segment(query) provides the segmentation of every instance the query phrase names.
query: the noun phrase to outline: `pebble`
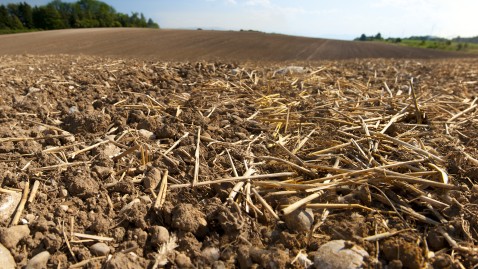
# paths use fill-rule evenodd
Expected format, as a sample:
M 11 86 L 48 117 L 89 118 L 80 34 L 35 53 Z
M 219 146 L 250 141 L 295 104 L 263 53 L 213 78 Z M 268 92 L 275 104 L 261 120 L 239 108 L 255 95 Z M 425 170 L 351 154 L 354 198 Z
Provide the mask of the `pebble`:
M 146 176 L 143 181 L 143 184 L 144 188 L 149 189 L 156 189 L 156 188 L 161 180 L 161 174 L 160 170 L 156 168 L 152 168 L 147 172 Z
M 311 209 L 298 209 L 283 217 L 286 224 L 289 230 L 293 232 L 305 232 L 310 231 L 310 229 L 314 221 L 314 217 L 313 212 Z
M 93 244 L 95 245 L 90 246 L 90 252 L 95 255 L 98 256 L 105 256 L 109 254 L 110 253 L 110 249 L 108 245 L 104 243 L 100 242 L 98 243 Z
M 208 247 L 202 250 L 202 256 L 207 260 L 212 263 L 220 259 L 220 253 L 218 248 L 212 247 Z
M 175 262 L 179 269 L 180 268 L 192 268 L 192 264 L 190 258 L 184 254 L 182 253 L 180 253 L 176 255 Z
M 10 220 L 18 205 L 21 199 L 22 193 L 13 192 L 11 193 L 0 193 L 0 224 L 4 224 L 6 226 Z
M 13 257 L 10 252 L 6 247 L 1 244 L 0 245 L 0 262 L 1 268 L 8 269 L 14 269 L 16 266 L 16 264 Z
M 25 267 L 25 269 L 43 269 L 47 268 L 47 263 L 50 257 L 50 253 L 48 251 L 44 251 L 39 253 L 30 259 Z
M 60 192 L 60 197 L 65 198 L 68 196 L 68 191 L 66 189 L 62 188 Z
M 151 236 L 151 243 L 158 246 L 160 245 L 168 242 L 170 237 L 169 232 L 166 227 L 160 226 L 152 226 L 150 230 Z
M 19 241 L 24 238 L 30 235 L 30 230 L 27 225 L 17 225 L 19 226 L 14 226 L 7 228 L 1 228 L 0 231 L 0 241 L 6 248 L 10 249 L 15 248 Z
M 155 139 L 155 137 L 154 133 L 148 130 L 144 129 L 139 129 L 141 130 L 138 130 L 139 135 L 140 135 L 145 138 L 148 139 Z
M 314 259 L 314 264 L 315 268 L 320 269 L 356 269 L 363 268 L 363 259 L 369 255 L 365 250 L 358 246 L 343 240 L 334 240 L 326 243 L 321 246 L 318 251 Z

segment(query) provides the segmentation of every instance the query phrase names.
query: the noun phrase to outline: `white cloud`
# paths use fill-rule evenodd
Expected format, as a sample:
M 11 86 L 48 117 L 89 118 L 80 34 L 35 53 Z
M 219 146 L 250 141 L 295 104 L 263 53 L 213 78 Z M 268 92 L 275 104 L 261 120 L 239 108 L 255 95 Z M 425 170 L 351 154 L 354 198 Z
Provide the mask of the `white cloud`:
M 252 6 L 263 6 L 268 7 L 266 6 L 271 6 L 271 1 L 269 0 L 247 0 L 245 3 L 245 5 Z

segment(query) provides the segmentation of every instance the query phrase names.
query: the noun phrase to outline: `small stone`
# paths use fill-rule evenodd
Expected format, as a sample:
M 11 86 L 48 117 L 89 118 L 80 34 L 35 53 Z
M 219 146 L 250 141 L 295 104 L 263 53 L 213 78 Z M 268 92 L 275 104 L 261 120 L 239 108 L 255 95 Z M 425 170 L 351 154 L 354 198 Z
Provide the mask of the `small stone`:
M 285 216 L 284 217 L 284 221 L 286 224 L 289 230 L 293 232 L 305 232 L 310 231 L 310 229 L 314 221 L 314 217 L 313 212 L 311 209 L 298 209 Z
M 6 248 L 10 249 L 15 248 L 19 241 L 24 238 L 30 235 L 30 229 L 25 225 L 17 225 L 19 226 L 14 226 L 7 228 L 1 228 L 0 231 L 0 241 Z
M 7 225 L 16 209 L 21 199 L 22 193 L 13 192 L 11 193 L 0 193 L 0 224 L 7 226 Z
M 45 251 L 41 252 L 36 255 L 29 260 L 25 268 L 26 269 L 46 269 L 47 267 L 47 263 L 50 257 L 50 253 L 48 251 Z
M 156 168 L 152 168 L 147 172 L 146 176 L 143 181 L 143 187 L 148 190 L 151 189 L 155 190 L 161 180 L 161 174 L 160 170 Z
M 169 240 L 169 232 L 166 227 L 160 226 L 153 226 L 150 228 L 151 238 L 151 243 L 158 246 L 162 244 L 167 243 Z
M 60 197 L 65 198 L 68 196 L 68 191 L 66 189 L 62 188 L 60 192 Z
M 138 130 L 139 135 L 140 135 L 145 138 L 148 139 L 155 139 L 155 137 L 154 133 L 145 129 L 142 129 Z
M 176 265 L 180 268 L 191 268 L 192 266 L 192 265 L 191 261 L 189 257 L 182 253 L 180 253 L 176 255 L 175 261 Z
M 0 264 L 2 268 L 7 269 L 14 269 L 16 266 L 16 264 L 13 257 L 10 252 L 6 247 L 1 244 L 0 245 Z
M 356 269 L 363 268 L 363 261 L 364 257 L 368 257 L 369 255 L 365 250 L 358 246 L 348 242 L 344 240 L 334 240 L 326 243 L 321 246 L 318 251 L 314 259 L 315 268 L 319 269 Z
M 67 205 L 60 205 L 60 209 L 65 212 L 69 209 L 69 206 Z
M 220 259 L 220 253 L 218 248 L 212 247 L 208 247 L 202 250 L 202 256 L 207 260 L 212 263 Z
M 91 246 L 90 247 L 90 252 L 95 255 L 98 256 L 105 256 L 109 254 L 110 253 L 110 249 L 108 245 L 104 243 L 100 242 L 95 244 Z

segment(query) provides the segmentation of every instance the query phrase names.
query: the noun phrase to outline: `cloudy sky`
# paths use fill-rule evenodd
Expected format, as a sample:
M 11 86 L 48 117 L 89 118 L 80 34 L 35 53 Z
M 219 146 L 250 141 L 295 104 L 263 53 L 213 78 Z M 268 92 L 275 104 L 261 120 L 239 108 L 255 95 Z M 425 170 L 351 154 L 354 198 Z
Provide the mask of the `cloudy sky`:
M 236 30 L 244 29 L 304 36 L 344 39 L 353 39 L 361 34 L 374 35 L 379 32 L 385 37 L 405 37 L 415 35 L 432 35 L 444 37 L 454 37 L 458 36 L 467 37 L 478 35 L 478 17 L 476 13 L 478 9 L 478 0 L 321 0 L 137 0 L 133 1 L 123 0 L 104 0 L 119 12 L 128 13 L 135 11 L 140 12 L 159 23 L 162 28 L 170 28 Z M 27 1 L 30 5 L 48 4 L 47 0 Z M 0 0 L 0 3 L 19 2 L 12 0 Z

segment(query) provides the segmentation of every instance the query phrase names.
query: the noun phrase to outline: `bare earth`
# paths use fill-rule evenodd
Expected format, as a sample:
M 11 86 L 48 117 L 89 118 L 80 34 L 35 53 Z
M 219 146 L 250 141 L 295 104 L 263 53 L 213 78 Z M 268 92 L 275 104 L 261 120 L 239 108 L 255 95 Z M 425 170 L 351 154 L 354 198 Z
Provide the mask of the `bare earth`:
M 0 36 L 0 268 L 7 268 L 196 268 L 439 268 L 448 269 L 475 268 L 478 263 L 478 60 L 458 54 L 413 49 L 382 44 L 359 43 L 248 33 L 122 29 L 87 29 Z
M 154 60 L 194 61 L 199 60 L 231 60 L 236 61 L 255 60 L 278 61 L 308 61 L 361 58 L 430 58 L 463 57 L 460 53 L 438 51 L 378 43 L 343 41 L 300 37 L 252 32 L 205 31 L 185 30 L 171 30 L 137 29 L 126 28 L 110 29 L 86 29 L 64 30 L 7 35 L 0 36 L 0 54 L 39 54 L 43 55 L 58 54 L 113 56 Z

